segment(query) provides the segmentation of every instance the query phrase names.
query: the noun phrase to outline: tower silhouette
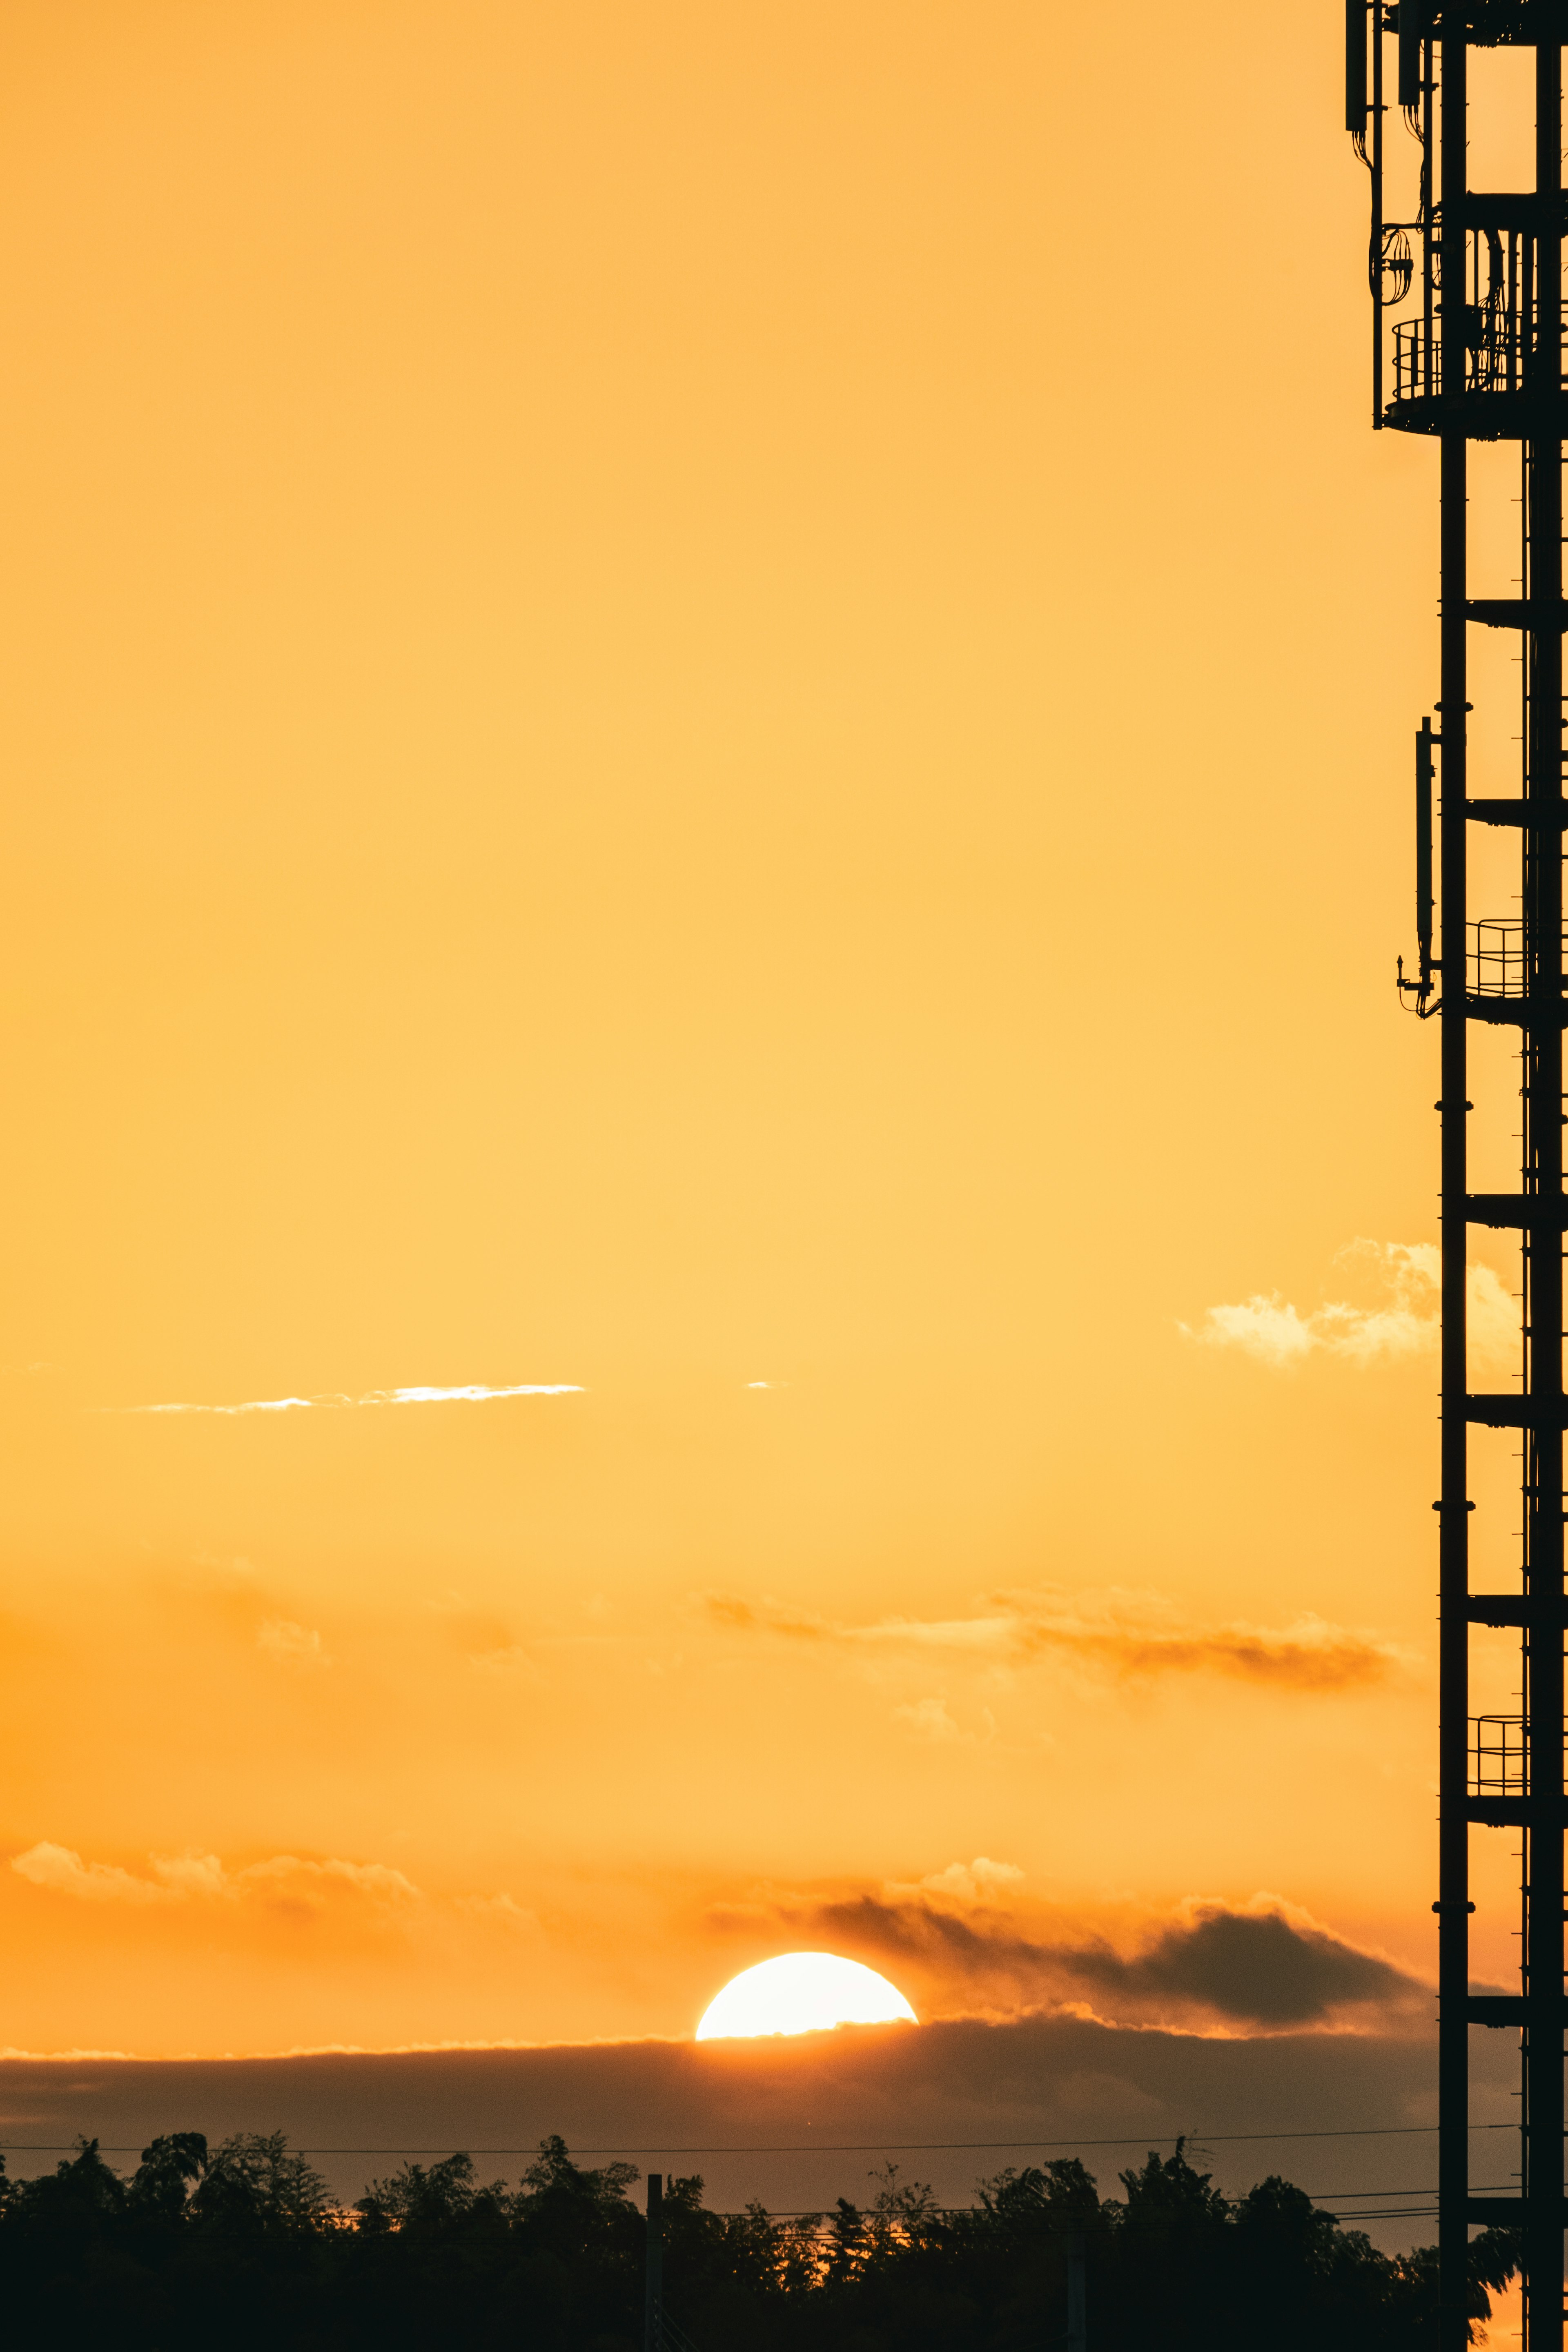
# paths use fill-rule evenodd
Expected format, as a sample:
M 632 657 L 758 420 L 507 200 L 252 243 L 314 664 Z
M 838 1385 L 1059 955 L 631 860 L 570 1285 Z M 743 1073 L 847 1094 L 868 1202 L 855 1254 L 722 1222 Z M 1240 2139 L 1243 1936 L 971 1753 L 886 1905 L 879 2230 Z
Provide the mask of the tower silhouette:
M 1562 0 L 1346 0 L 1346 126 L 1371 176 L 1373 425 L 1436 439 L 1440 481 L 1440 701 L 1415 740 L 1417 967 L 1397 983 L 1409 1008 L 1439 1022 L 1442 1267 L 1439 1823 L 1439 2221 L 1442 2352 L 1465 2346 L 1468 2231 L 1478 2221 L 1522 2229 L 1528 2344 L 1537 2352 L 1562 2352 L 1563 2338 L 1563 239 L 1562 61 L 1568 11 Z M 1517 1236 L 1523 1308 L 1519 1390 L 1489 1394 L 1470 1386 L 1467 1344 L 1467 1254 L 1472 1224 Z M 1468 186 L 1472 58 L 1494 49 L 1529 52 L 1517 68 L 1533 74 L 1533 185 L 1487 193 Z M 1515 2032 L 1521 2050 L 1519 2195 L 1472 2194 L 1468 2161 L 1471 2030 L 1479 2026 Z M 1520 1990 L 1473 1995 L 1469 1966 L 1471 1837 L 1511 1832 L 1523 1853 Z M 1468 759 L 1492 756 L 1469 703 L 1471 635 L 1477 628 L 1516 633 L 1523 691 L 1518 792 L 1471 797 Z M 1523 1502 L 1515 1591 L 1472 1591 L 1470 1458 L 1485 1430 L 1515 1432 Z M 1522 524 L 1517 594 L 1472 596 L 1469 566 L 1472 443 L 1518 445 Z M 1473 1092 L 1508 1067 L 1496 1032 L 1518 1047 L 1521 1147 L 1517 1191 L 1471 1191 Z M 1471 1716 L 1471 1627 L 1514 1628 L 1520 1642 L 1520 1714 Z M 1516 913 L 1471 915 L 1467 867 L 1476 827 L 1518 845 Z M 1476 102 L 1505 105 L 1509 95 L 1496 69 L 1476 66 Z M 1409 193 L 1405 219 L 1389 218 L 1384 196 L 1394 185 Z

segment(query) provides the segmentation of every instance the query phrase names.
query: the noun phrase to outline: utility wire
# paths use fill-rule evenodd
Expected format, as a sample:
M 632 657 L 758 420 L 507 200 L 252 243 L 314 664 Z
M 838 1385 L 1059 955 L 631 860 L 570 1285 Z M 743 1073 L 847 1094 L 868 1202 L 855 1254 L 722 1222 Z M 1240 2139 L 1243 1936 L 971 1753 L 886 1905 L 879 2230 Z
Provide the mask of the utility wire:
M 1392 2187 L 1303 2192 L 1322 2209 L 1354 2203 L 1364 2209 L 1345 2218 L 1364 2221 L 1436 2218 L 1436 2207 L 1426 2205 L 1365 2210 L 1366 2201 L 1393 2196 L 1436 2199 L 1436 2187 L 1419 2186 L 1408 2189 Z M 1435 2130 L 1434 2126 L 1385 2126 L 1268 2134 L 1214 2135 L 1209 2137 L 1232 2143 L 1284 2138 L 1317 2138 L 1371 2136 L 1401 2136 Z M 889 2143 L 799 2148 L 637 2148 L 638 2154 L 791 2154 L 886 2152 Z M 894 2144 L 900 2153 L 1019 2147 L 1146 2145 L 1147 2134 L 1131 2140 Z M 306 2147 L 297 2152 L 314 2156 L 445 2156 L 450 2149 Z M 0 2148 L 16 2152 L 60 2153 L 78 2143 L 19 2143 L 0 2141 Z M 1469 2193 L 1479 2197 L 1517 2194 L 1517 2183 L 1475 2185 Z M 536 2148 L 493 2148 L 465 2151 L 483 2157 L 533 2155 Z M 771 2219 L 813 2219 L 813 2208 L 773 2211 Z M 101 2150 L 107 2154 L 141 2154 L 133 2146 L 111 2146 Z M 978 2211 L 980 2207 L 935 2208 L 942 2215 Z M 1515 2128 L 1508 2124 L 1471 2124 L 1471 2131 Z M 578 2148 L 577 2154 L 611 2154 L 624 2151 L 606 2148 Z M 1200 2135 L 1185 2135 L 1196 2142 Z
M 1195 2147 L 1243 2143 L 1436 2133 L 1437 2125 L 1416 2126 L 1374 2126 L 1217 2134 L 1196 2131 L 1162 2137 L 1144 2132 L 1108 2138 L 1011 2139 L 955 2143 L 819 2143 L 784 2147 L 617 2143 L 593 2147 L 578 2146 L 568 2151 L 574 2156 L 688 2156 L 698 2155 L 794 2156 L 821 2154 L 973 2152 L 1016 2149 L 1175 2146 L 1178 2137 Z M 442 2146 L 301 2147 L 295 2152 L 308 2156 L 353 2157 L 363 2156 L 443 2157 L 454 2152 L 453 2142 Z M 473 2157 L 535 2157 L 541 2152 L 537 2142 L 525 2147 L 471 2147 L 464 2151 Z M 62 2152 L 78 2143 L 26 2143 L 0 2141 L 0 2149 L 20 2152 Z M 1519 2130 L 1515 2122 L 1469 2124 L 1470 2131 Z M 135 2146 L 103 2147 L 109 2154 L 141 2153 Z
M 1339 2203 L 1394 2196 L 1436 2200 L 1437 2191 L 1435 2186 L 1404 2189 L 1393 2187 L 1374 2189 L 1305 2192 L 1314 2203 L 1328 2208 Z M 768 2209 L 772 2219 L 809 2219 L 821 2209 Z M 1363 2219 L 1397 2218 L 1407 2214 L 1425 2214 L 1428 2207 L 1399 2208 L 1397 2213 L 1362 2213 L 1351 2218 Z M 1508 2183 L 1472 2189 L 1471 2195 L 1513 2194 L 1518 2184 Z M 960 2207 L 936 2207 L 929 2209 L 943 2216 L 980 2211 L 981 2207 L 971 2205 Z M 725 2214 L 723 2218 L 745 2218 L 743 2214 Z M 1429 2209 L 1435 2217 L 1435 2204 Z

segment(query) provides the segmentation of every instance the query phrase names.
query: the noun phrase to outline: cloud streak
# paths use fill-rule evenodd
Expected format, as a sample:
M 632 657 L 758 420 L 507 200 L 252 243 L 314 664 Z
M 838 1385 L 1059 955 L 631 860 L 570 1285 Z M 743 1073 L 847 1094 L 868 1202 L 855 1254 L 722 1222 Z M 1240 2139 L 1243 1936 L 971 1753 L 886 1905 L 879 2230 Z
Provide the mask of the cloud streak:
M 318 1410 L 335 1410 L 428 1403 L 488 1402 L 526 1396 L 554 1396 L 586 1393 L 580 1384 L 522 1383 L 498 1387 L 478 1384 L 451 1387 L 415 1386 L 370 1391 L 358 1395 L 331 1393 L 219 1404 L 176 1402 L 99 1409 L 130 1414 L 233 1416 Z
M 1290 1369 L 1313 1355 L 1331 1356 L 1363 1368 L 1434 1352 L 1439 1339 L 1441 1255 L 1436 1244 L 1400 1244 L 1358 1240 L 1341 1252 L 1336 1262 L 1373 1295 L 1369 1305 L 1333 1299 L 1304 1313 L 1277 1292 L 1253 1295 L 1244 1301 L 1210 1307 L 1196 1329 L 1182 1325 L 1184 1333 L 1202 1345 L 1237 1349 L 1276 1369 Z M 1490 1266 L 1473 1263 L 1467 1267 L 1467 1297 L 1470 1345 L 1476 1358 L 1494 1364 L 1516 1360 L 1521 1345 L 1520 1306 Z
M 1306 1614 L 1281 1629 L 1239 1622 L 1198 1628 L 1172 1622 L 1158 1596 L 1113 1591 L 1076 1598 L 1030 1592 L 992 1595 L 984 1615 L 929 1621 L 894 1617 L 857 1624 L 835 1621 L 767 1600 L 755 1602 L 711 1592 L 702 1601 L 710 1622 L 725 1631 L 849 1651 L 901 1650 L 1015 1664 L 1057 1654 L 1126 1678 L 1206 1672 L 1276 1688 L 1325 1691 L 1380 1683 L 1405 1660 L 1403 1652 L 1373 1636 Z

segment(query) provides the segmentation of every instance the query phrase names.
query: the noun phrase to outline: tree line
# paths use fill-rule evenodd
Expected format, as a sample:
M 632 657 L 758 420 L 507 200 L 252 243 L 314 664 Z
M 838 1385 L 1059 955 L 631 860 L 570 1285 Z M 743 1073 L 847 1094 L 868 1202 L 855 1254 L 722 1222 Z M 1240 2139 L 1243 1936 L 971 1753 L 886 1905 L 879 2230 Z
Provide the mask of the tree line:
M 0 2305 L 12 2342 L 145 2352 L 283 2347 L 299 2352 L 642 2352 L 645 2225 L 631 2164 L 579 2167 L 560 2137 L 546 2138 L 516 2187 L 479 2180 L 468 2155 L 404 2167 L 345 2209 L 285 2136 L 237 2135 L 211 2147 L 199 2132 L 156 2137 L 129 2178 L 108 2165 L 92 2139 L 45 2175 L 12 2181 L 0 2160 Z M 865 2206 L 843 2200 L 820 2215 L 721 2214 L 705 2207 L 701 2177 L 671 2178 L 664 2198 L 664 2297 L 672 2336 L 703 2352 L 1024 2352 L 1066 2346 L 1068 2243 L 1082 2241 L 1090 2352 L 1241 2352 L 1266 2342 L 1273 2352 L 1415 2352 L 1436 2342 L 1436 2250 L 1388 2256 L 1276 2175 L 1227 2200 L 1179 2147 L 1119 2175 L 1121 2195 L 1105 2199 L 1077 2158 L 1003 2171 L 979 2183 L 974 2206 L 952 2211 L 887 2167 Z M 1472 2314 L 1479 2321 L 1519 2264 L 1518 2232 L 1487 2229 L 1471 2244 Z

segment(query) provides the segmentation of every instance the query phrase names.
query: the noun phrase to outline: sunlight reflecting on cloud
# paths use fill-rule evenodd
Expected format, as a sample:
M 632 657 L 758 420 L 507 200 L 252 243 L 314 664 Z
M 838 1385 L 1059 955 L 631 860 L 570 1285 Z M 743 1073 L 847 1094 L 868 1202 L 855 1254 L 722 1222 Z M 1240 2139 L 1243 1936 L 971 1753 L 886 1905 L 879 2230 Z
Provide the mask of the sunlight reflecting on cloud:
M 1094 2013 L 1122 2025 L 1241 2028 L 1252 2032 L 1344 2029 L 1352 2021 L 1413 2024 L 1429 2015 L 1431 1987 L 1386 1950 L 1360 1944 L 1277 1895 L 1261 1891 L 1246 1901 L 1194 1895 L 1110 1933 L 1069 1911 L 1019 1902 L 1021 1874 L 980 1859 L 906 1885 L 817 1897 L 806 1892 L 773 1898 L 771 1922 L 776 1932 L 828 1937 L 921 1983 L 921 1997 L 940 2006 L 953 1997 L 1006 2006 L 1090 2002 Z M 753 1908 L 754 1925 L 763 1927 L 766 1906 Z
M 915 1891 L 938 1895 L 963 1902 L 973 1903 L 1016 1892 L 1024 1885 L 1025 1872 L 1016 1865 L 997 1863 L 982 1854 L 967 1864 L 957 1861 L 942 1870 L 925 1874 Z
M 1296 1365 L 1313 1353 L 1329 1354 L 1362 1366 L 1436 1351 L 1439 1335 L 1441 1253 L 1436 1244 L 1384 1244 L 1360 1239 L 1340 1253 L 1335 1262 L 1380 1296 L 1362 1306 L 1342 1299 L 1326 1302 L 1304 1314 L 1278 1293 L 1255 1294 L 1244 1301 L 1210 1307 L 1195 1330 L 1183 1324 L 1183 1333 L 1205 1345 L 1236 1348 L 1279 1370 Z M 1470 1350 L 1479 1359 L 1493 1362 L 1516 1356 L 1521 1343 L 1520 1306 L 1490 1266 L 1472 1263 L 1466 1270 Z
M 498 1387 L 477 1384 L 451 1387 L 416 1386 L 369 1391 L 358 1396 L 338 1393 L 244 1402 L 227 1404 L 173 1402 L 99 1410 L 141 1414 L 201 1414 L 223 1416 L 421 1403 L 493 1401 L 522 1396 L 553 1396 L 586 1393 L 580 1384 L 524 1383 Z

